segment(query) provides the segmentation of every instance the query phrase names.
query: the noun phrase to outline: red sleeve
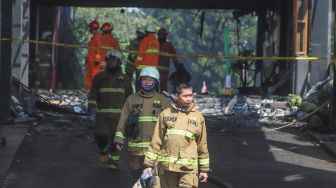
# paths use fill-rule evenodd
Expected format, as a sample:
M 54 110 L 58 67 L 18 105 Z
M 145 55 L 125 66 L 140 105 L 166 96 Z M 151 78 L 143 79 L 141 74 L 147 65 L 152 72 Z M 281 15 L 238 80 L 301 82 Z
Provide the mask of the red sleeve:
M 140 46 L 138 52 L 139 50 L 139 52 L 137 56 L 137 58 L 135 62 L 135 65 L 138 66 L 144 58 L 146 54 L 143 52 L 146 52 L 147 44 L 147 38 L 145 38 L 141 41 Z

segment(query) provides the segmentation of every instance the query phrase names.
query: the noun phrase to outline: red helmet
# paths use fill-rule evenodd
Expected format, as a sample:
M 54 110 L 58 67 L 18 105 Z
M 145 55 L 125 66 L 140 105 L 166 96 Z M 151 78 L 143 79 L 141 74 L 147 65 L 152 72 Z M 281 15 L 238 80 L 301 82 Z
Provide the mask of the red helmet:
M 108 31 L 108 32 L 113 30 L 114 28 L 113 24 L 108 23 L 110 22 L 106 22 L 102 25 L 102 29 L 101 27 L 102 31 Z
M 99 29 L 99 25 L 98 21 L 95 20 L 93 21 L 89 24 L 90 29 L 93 30 L 98 30 Z

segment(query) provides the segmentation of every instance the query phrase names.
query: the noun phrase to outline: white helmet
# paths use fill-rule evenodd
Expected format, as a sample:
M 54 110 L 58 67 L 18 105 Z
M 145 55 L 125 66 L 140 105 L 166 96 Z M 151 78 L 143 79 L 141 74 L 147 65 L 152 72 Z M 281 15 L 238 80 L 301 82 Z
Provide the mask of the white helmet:
M 145 77 L 145 76 L 153 78 L 157 80 L 158 82 L 160 79 L 160 74 L 158 70 L 156 68 L 152 67 L 147 67 L 143 69 L 142 70 L 140 73 L 139 77 Z

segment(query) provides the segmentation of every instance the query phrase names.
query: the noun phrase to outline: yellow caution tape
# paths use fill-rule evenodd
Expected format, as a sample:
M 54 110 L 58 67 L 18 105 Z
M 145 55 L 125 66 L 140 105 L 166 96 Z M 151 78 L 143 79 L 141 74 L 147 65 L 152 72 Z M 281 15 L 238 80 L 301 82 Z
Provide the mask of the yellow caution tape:
M 253 60 L 257 61 L 264 60 L 289 60 L 287 61 L 296 60 L 307 60 L 311 61 L 324 60 L 329 60 L 335 62 L 336 62 L 336 56 L 328 57 L 281 57 L 273 56 L 269 57 L 263 56 L 264 57 L 248 56 L 220 56 L 214 55 L 190 54 L 171 54 L 163 52 L 159 52 L 159 55 L 171 57 L 197 58 L 203 58 L 217 60 L 234 60 L 238 61 L 238 60 L 242 61 L 247 60 Z M 57 43 L 45 41 L 29 40 L 23 40 L 16 38 L 0 38 L 1 41 L 14 41 L 12 40 L 37 44 L 48 45 L 64 47 L 71 48 L 82 48 L 99 49 L 99 48 L 94 47 L 90 47 L 82 45 L 75 44 Z M 141 52 L 129 50 L 125 50 L 121 49 L 119 51 L 131 54 L 144 54 L 147 52 Z M 111 50 L 112 49 L 114 49 L 110 47 L 101 47 L 100 49 Z

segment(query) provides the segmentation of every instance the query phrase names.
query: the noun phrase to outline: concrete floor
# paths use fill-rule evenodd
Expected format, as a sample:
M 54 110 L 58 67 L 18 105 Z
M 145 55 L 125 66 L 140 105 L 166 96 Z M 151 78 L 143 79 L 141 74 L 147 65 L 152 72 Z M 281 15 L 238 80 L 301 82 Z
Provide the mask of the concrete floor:
M 208 188 L 225 187 L 218 184 L 219 181 L 235 188 L 314 188 L 318 187 L 329 188 L 334 188 L 336 184 L 336 166 L 335 159 L 331 158 L 318 146 L 313 143 L 309 137 L 294 130 L 286 130 L 274 132 L 264 132 L 261 127 L 239 124 L 223 121 L 216 121 L 208 120 L 207 124 L 208 128 L 208 142 L 211 158 L 211 165 L 212 171 L 210 176 L 215 177 L 216 182 L 212 181 L 201 185 L 201 188 Z M 1 184 L 1 188 L 75 188 L 109 187 L 122 188 L 131 187 L 132 183 L 127 161 L 122 161 L 121 165 L 122 169 L 116 172 L 110 171 L 98 162 L 98 151 L 92 136 L 92 126 L 86 121 L 53 121 L 41 123 L 30 128 Z M 124 153 L 123 158 L 128 158 Z

